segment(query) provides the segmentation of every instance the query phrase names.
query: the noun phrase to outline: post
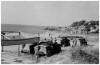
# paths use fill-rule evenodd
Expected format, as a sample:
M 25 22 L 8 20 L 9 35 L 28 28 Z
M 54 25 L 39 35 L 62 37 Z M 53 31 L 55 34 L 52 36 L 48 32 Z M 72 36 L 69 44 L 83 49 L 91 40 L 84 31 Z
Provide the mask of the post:
M 1 43 L 2 47 L 2 52 L 4 52 L 4 47 L 2 42 L 1 41 L 2 45 Z M 5 33 L 1 36 L 3 36 L 3 41 L 4 39 L 4 37 Z
M 18 56 L 20 56 L 20 43 L 18 46 Z M 19 32 L 19 39 L 21 39 L 20 35 L 22 34 Z
M 36 63 L 38 63 L 38 59 L 39 59 L 38 54 L 36 54 Z M 39 45 L 39 37 L 40 37 L 40 35 L 38 31 L 38 44 L 37 45 Z M 38 49 L 37 53 L 39 52 L 39 49 Z M 39 47 L 38 47 L 39 48 Z
M 4 49 L 2 45 L 2 52 L 4 52 Z
M 19 32 L 19 37 L 21 40 L 21 32 Z
M 49 32 L 49 37 L 51 38 L 51 42 L 53 40 L 52 37 L 52 36 Z
M 50 34 L 49 32 L 49 36 L 50 38 Z
M 20 56 L 20 45 L 18 45 L 18 56 Z
M 40 35 L 38 31 L 38 33 L 38 41 L 39 43 L 39 39 Z

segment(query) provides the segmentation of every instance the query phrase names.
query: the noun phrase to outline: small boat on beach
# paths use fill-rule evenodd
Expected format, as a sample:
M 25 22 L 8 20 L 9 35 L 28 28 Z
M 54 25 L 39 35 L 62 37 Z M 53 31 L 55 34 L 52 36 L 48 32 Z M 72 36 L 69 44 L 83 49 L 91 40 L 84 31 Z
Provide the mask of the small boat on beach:
M 39 41 L 39 37 L 37 37 L 30 35 L 32 36 L 26 36 L 28 37 L 24 36 L 25 35 L 20 32 L 12 31 L 2 31 L 1 34 L 1 45 L 4 46 L 15 45 L 26 44 L 31 43 L 35 43 Z

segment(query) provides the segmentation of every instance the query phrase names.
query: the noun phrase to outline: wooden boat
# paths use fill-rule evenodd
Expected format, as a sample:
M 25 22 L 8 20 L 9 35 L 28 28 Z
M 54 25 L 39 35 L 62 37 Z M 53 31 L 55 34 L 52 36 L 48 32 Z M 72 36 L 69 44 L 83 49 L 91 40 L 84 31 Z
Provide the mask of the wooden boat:
M 1 34 L 2 34 L 1 45 L 3 46 L 16 45 L 25 44 L 34 43 L 38 43 L 40 38 L 38 37 L 26 38 L 20 38 L 20 34 L 21 36 L 20 32 L 15 32 L 17 31 L 13 32 L 15 31 L 2 31 Z M 19 33 L 19 38 L 15 39 L 8 39 L 3 36 L 3 34 L 7 34 L 5 33 Z
M 39 37 L 35 37 L 33 38 L 21 39 L 8 40 L 1 40 L 1 45 L 3 46 L 16 45 L 25 44 L 34 43 L 38 43 L 39 39 Z

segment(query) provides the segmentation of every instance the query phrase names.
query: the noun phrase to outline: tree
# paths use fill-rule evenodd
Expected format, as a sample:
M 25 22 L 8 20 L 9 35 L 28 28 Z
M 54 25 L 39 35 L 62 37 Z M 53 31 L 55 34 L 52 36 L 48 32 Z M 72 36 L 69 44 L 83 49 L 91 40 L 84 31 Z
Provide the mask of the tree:
M 85 20 L 81 20 L 79 23 L 79 26 L 84 25 L 86 21 Z
M 78 22 L 73 22 L 71 26 L 73 27 L 78 26 Z

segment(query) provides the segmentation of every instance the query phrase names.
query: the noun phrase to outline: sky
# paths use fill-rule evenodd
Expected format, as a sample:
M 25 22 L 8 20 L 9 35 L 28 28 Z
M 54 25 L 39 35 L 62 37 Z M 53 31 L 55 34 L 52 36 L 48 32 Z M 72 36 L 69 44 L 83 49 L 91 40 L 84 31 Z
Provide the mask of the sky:
M 72 24 L 72 22 L 83 20 L 99 20 L 99 2 L 97 1 L 2 1 L 1 4 L 1 24 L 14 24 L 29 25 L 34 25 L 49 26 L 67 26 L 71 24 Z

